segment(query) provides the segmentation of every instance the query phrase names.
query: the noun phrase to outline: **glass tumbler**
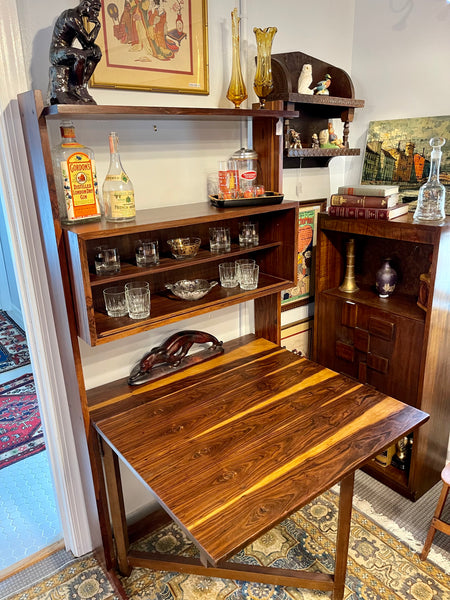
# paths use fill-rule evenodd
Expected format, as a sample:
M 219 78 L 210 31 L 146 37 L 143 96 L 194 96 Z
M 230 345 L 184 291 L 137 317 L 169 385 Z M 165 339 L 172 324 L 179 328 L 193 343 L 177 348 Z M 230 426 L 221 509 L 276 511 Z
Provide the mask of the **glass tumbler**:
M 136 281 L 132 282 L 128 282 L 125 286 L 125 291 L 129 317 L 133 319 L 142 319 L 147 318 L 150 314 L 150 292 L 149 285 L 147 282 Z

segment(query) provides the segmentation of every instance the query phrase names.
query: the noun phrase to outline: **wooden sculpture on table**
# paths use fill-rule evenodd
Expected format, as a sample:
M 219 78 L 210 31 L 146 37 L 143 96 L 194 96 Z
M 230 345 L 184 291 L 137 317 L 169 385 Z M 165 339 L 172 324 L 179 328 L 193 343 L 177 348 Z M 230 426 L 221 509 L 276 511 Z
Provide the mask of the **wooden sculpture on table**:
M 51 66 L 49 70 L 49 104 L 97 104 L 87 90 L 87 84 L 102 56 L 101 49 L 95 42 L 101 26 L 98 16 L 101 9 L 101 0 L 81 0 L 78 6 L 64 11 L 58 18 L 54 27 L 49 55 Z M 88 22 L 94 26 L 90 32 L 86 28 Z M 81 48 L 72 46 L 75 41 L 79 43 Z
M 175 333 L 159 346 L 153 348 L 142 357 L 141 359 L 133 368 L 128 379 L 128 385 L 137 385 L 160 378 L 212 358 L 224 352 L 223 343 L 209 333 L 195 330 L 186 330 Z M 211 344 L 207 349 L 188 356 L 188 352 L 194 344 Z

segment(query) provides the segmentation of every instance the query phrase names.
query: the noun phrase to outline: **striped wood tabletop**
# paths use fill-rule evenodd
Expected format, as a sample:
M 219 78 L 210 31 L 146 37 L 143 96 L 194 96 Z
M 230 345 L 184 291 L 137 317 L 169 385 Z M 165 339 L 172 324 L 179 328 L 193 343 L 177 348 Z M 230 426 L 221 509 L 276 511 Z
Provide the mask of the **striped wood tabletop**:
M 357 382 L 285 350 L 266 340 L 246 338 L 241 346 L 235 346 L 220 356 L 173 376 L 128 391 L 128 396 L 117 388 L 127 410 L 101 418 L 104 413 L 99 409 L 94 425 L 101 436 L 157 496 L 161 504 L 192 538 L 211 565 L 218 564 L 358 468 L 385 448 L 427 420 L 428 415 Z

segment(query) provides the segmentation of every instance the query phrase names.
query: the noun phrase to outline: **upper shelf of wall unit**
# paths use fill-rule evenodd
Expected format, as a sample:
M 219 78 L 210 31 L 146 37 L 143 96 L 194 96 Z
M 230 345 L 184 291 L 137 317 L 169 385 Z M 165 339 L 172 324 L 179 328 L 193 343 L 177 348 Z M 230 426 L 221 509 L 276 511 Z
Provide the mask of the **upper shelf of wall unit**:
M 43 116 L 49 118 L 67 119 L 78 118 L 98 120 L 105 119 L 147 119 L 151 118 L 160 119 L 170 118 L 221 120 L 241 120 L 249 118 L 277 119 L 286 117 L 291 118 L 299 116 L 298 111 L 292 110 L 243 109 L 213 108 L 152 107 L 140 106 L 96 105 L 75 105 L 61 104 L 46 107 L 43 111 Z M 280 107 L 284 106 L 281 101 Z

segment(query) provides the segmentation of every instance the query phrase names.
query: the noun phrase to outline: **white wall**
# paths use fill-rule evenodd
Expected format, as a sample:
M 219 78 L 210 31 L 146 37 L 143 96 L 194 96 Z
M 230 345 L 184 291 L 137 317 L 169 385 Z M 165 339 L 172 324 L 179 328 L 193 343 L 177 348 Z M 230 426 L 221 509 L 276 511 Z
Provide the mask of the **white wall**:
M 352 128 L 354 144 L 364 148 L 369 121 L 377 120 L 446 115 L 450 115 L 450 78 L 448 74 L 448 61 L 450 54 L 450 3 L 445 0 L 376 0 L 356 0 L 355 7 L 354 50 L 351 74 L 358 96 L 365 99 L 365 108 L 361 110 Z M 358 181 L 361 173 L 362 157 L 350 163 L 352 168 L 348 175 L 350 181 Z M 443 151 L 450 152 L 449 140 Z

